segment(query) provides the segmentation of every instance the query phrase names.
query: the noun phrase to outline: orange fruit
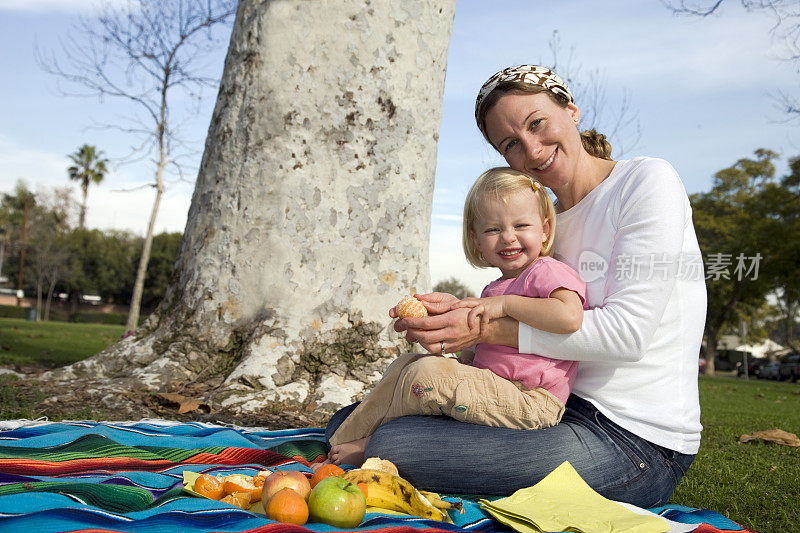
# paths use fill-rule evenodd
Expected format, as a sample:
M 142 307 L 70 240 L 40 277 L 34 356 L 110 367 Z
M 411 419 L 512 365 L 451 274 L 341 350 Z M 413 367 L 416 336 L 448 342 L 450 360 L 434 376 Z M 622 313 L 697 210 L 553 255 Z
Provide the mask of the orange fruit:
M 201 474 L 195 481 L 193 490 L 201 495 L 218 501 L 223 496 L 224 492 L 223 485 L 219 478 L 209 474 Z
M 252 479 L 246 476 L 234 474 L 223 478 L 223 494 L 230 495 L 236 493 L 248 493 L 250 497 L 250 501 L 256 501 L 261 499 L 262 493 L 262 487 L 258 487 L 253 483 Z
M 326 477 L 335 476 L 339 476 L 345 473 L 343 469 L 336 465 L 332 464 L 326 464 L 317 470 L 313 475 L 310 480 L 310 484 L 312 488 L 320 481 Z
M 404 318 L 413 317 L 418 318 L 428 316 L 428 313 L 422 302 L 412 296 L 404 297 L 395 307 L 395 310 L 399 318 Z
M 265 510 L 267 518 L 278 522 L 302 525 L 307 522 L 309 514 L 309 510 L 306 502 L 304 498 L 292 489 L 287 487 L 282 489 L 275 493 L 269 501 Z
M 220 501 L 239 507 L 243 509 L 249 509 L 250 503 L 251 501 L 250 494 L 246 492 L 234 492 L 234 493 L 224 496 Z
M 357 483 L 358 488 L 364 493 L 365 499 L 368 497 L 368 487 L 367 483 L 362 483 L 364 482 L 360 483 Z

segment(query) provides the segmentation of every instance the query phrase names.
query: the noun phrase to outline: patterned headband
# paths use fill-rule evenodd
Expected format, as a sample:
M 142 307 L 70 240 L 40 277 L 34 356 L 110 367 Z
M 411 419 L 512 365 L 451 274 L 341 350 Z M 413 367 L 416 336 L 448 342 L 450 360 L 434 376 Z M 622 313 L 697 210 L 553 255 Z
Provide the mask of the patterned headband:
M 541 87 L 557 95 L 565 97 L 570 104 L 575 102 L 572 94 L 562 78 L 546 67 L 531 65 L 520 65 L 501 70 L 488 79 L 481 88 L 476 99 L 475 112 L 476 120 L 478 120 L 478 114 L 481 104 L 487 95 L 493 91 L 501 82 L 516 82 Z

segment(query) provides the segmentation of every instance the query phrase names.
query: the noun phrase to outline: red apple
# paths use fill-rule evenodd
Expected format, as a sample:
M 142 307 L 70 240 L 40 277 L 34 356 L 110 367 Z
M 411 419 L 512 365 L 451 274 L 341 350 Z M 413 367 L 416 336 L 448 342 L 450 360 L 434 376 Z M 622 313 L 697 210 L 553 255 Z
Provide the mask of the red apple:
M 289 470 L 276 470 L 265 478 L 262 491 L 262 501 L 265 507 L 266 507 L 271 497 L 280 490 L 284 488 L 290 488 L 296 492 L 307 501 L 311 490 L 310 483 L 307 477 L 299 471 Z
M 359 487 L 343 478 L 333 476 L 322 479 L 312 490 L 308 502 L 310 516 L 313 520 L 341 528 L 356 528 L 364 518 L 366 510 L 366 500 L 362 491 Z

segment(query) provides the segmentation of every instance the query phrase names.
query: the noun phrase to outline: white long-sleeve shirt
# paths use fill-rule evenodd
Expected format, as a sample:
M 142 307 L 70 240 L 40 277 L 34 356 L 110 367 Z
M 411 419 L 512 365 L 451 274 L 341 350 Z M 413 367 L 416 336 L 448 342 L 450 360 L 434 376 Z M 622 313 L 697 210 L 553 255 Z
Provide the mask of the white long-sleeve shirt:
M 519 330 L 519 351 L 579 361 L 573 393 L 589 401 L 614 422 L 645 439 L 681 453 L 695 454 L 699 448 L 701 427 L 697 380 L 699 354 L 706 314 L 705 277 L 687 195 L 679 176 L 670 164 L 660 159 L 641 157 L 617 162 L 611 174 L 575 206 L 557 215 L 555 257 L 573 267 L 587 283 L 587 301 L 590 309 L 584 312 L 583 326 L 570 336 L 540 331 L 521 323 Z

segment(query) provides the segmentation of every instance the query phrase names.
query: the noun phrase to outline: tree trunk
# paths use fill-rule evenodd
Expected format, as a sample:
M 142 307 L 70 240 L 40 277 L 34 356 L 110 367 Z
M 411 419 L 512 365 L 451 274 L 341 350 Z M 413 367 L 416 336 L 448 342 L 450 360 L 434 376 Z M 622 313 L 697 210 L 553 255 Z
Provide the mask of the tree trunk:
M 138 267 L 131 299 L 130 308 L 126 324 L 126 332 L 132 332 L 136 330 L 138 326 L 142 295 L 149 260 L 152 246 L 153 236 L 155 223 L 158 212 L 163 191 L 162 175 L 164 164 L 163 149 L 162 156 L 157 171 L 157 176 L 156 195 L 148 224 L 142 252 Z
M 397 354 L 410 348 L 392 329 L 388 309 L 410 292 L 429 290 L 428 248 L 434 172 L 449 38 L 456 0 L 387 0 L 287 1 L 241 0 L 217 101 L 173 279 L 163 302 L 138 332 L 100 355 L 62 371 L 60 377 L 94 376 L 103 379 L 135 375 L 151 389 L 176 387 L 199 392 L 213 406 L 252 412 L 286 403 L 326 412 L 355 400 Z
M 88 182 L 82 185 L 82 196 L 83 200 L 80 207 L 79 222 L 79 229 L 85 229 L 85 219 L 87 206 L 88 188 Z
M 706 331 L 706 365 L 705 374 L 709 376 L 715 376 L 715 363 L 718 353 L 717 347 L 718 343 L 718 330 L 710 327 L 707 324 Z
M 44 321 L 50 321 L 50 314 L 52 299 L 56 283 L 57 283 L 57 279 L 54 275 L 50 281 L 48 288 L 46 301 L 45 305 L 44 316 Z
M 38 275 L 37 279 L 36 312 L 36 321 L 39 322 L 42 320 L 43 292 L 43 284 L 44 282 L 42 277 Z

